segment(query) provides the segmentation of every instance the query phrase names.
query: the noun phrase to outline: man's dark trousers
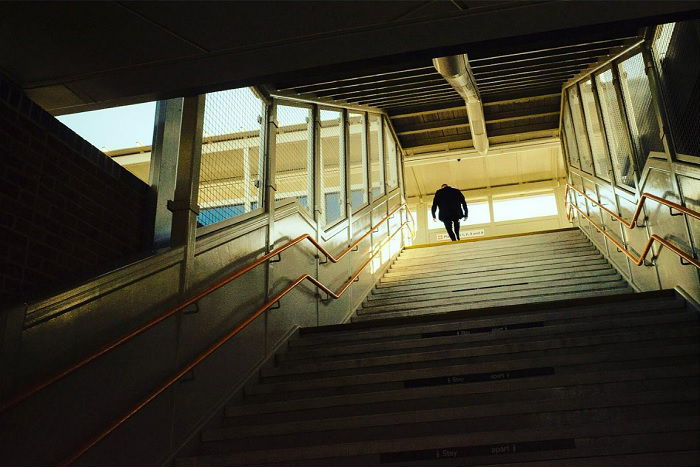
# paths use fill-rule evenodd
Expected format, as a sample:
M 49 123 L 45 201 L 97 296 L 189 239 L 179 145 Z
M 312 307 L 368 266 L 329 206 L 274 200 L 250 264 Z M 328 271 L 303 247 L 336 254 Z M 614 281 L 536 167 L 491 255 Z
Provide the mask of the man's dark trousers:
M 452 220 L 448 221 L 442 221 L 446 229 L 448 234 L 452 241 L 459 240 L 459 233 L 460 225 L 459 220 Z M 452 229 L 454 224 L 454 230 Z

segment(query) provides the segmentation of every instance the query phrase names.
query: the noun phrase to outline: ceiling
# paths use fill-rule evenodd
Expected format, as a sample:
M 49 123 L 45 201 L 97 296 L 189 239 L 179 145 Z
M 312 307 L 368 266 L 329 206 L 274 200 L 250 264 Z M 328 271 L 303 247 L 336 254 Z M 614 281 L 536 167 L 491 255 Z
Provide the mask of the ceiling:
M 565 40 L 581 43 L 590 38 L 627 28 L 628 33 L 646 24 L 698 14 L 698 2 L 679 1 L 599 2 L 526 1 L 339 1 L 327 2 L 283 1 L 190 2 L 170 1 L 134 2 L 18 2 L 0 2 L 0 72 L 23 89 L 40 105 L 55 115 L 264 83 L 319 83 L 319 78 L 401 71 L 415 81 L 421 81 L 417 67 L 428 71 L 431 57 L 469 51 L 485 88 L 490 87 L 490 99 L 501 93 L 497 61 L 506 61 L 505 53 L 515 53 L 519 47 L 533 50 Z M 380 104 L 398 109 L 399 102 L 383 100 Z M 523 83 L 526 75 L 513 75 Z M 540 82 L 543 87 L 554 83 Z

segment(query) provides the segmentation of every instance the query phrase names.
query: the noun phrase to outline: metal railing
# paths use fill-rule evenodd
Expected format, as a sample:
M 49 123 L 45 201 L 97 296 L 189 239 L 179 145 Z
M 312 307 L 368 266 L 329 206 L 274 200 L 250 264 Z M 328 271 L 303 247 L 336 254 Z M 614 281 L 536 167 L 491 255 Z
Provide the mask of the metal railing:
M 402 203 L 391 211 L 335 257 L 308 234 L 301 235 L 276 248 L 245 266 L 235 271 L 204 290 L 165 312 L 137 329 L 128 333 L 51 377 L 27 389 L 0 405 L 0 414 L 6 411 L 73 373 L 181 311 L 229 283 L 275 257 L 281 258 L 281 253 L 306 239 L 315 246 L 317 250 L 333 263 L 338 262 L 357 247 L 361 241 L 377 231 L 379 227 L 390 219 L 401 209 L 405 207 L 412 224 L 415 222 L 406 204 Z M 152 401 L 228 341 L 243 330 L 259 316 L 269 309 L 306 279 L 334 299 L 340 298 L 388 242 L 407 227 L 414 238 L 415 234 L 408 221 L 403 221 L 396 231 L 380 243 L 358 270 L 335 292 L 308 274 L 303 274 L 274 296 L 207 349 L 154 390 L 145 398 L 133 406 L 123 415 L 57 465 L 70 465 Z
M 681 205 L 664 199 L 646 192 L 641 195 L 633 215 L 629 222 L 591 197 L 571 185 L 567 184 L 564 198 L 569 207 L 566 210 L 567 218 L 571 221 L 571 208 L 576 209 L 580 215 L 590 222 L 595 228 L 607 238 L 624 254 L 637 265 L 646 264 L 645 260 L 654 242 L 658 242 L 680 257 L 682 264 L 691 264 L 700 269 L 700 261 L 655 233 L 650 236 L 638 257 L 633 254 L 626 246 L 610 234 L 605 227 L 600 225 L 596 222 L 576 204 L 569 202 L 569 191 L 574 191 L 588 200 L 607 213 L 613 218 L 629 229 L 638 227 L 637 222 L 646 200 L 651 200 L 668 207 L 673 215 L 673 210 L 700 220 L 700 213 Z M 683 263 L 684 259 L 688 263 Z

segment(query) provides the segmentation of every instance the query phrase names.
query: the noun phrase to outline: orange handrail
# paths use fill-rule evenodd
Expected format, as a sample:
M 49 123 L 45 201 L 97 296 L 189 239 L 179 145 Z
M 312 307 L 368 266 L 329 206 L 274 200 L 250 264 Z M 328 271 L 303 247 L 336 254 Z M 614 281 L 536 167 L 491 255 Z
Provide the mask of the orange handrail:
M 629 222 L 623 218 L 580 190 L 567 183 L 565 194 L 565 200 L 568 200 L 568 194 L 570 190 L 572 190 L 589 200 L 605 211 L 628 228 L 633 229 L 636 225 L 638 218 L 647 199 L 655 201 L 677 211 L 695 218 L 700 219 L 700 213 L 681 205 L 664 199 L 647 192 L 642 193 L 639 200 L 632 218 Z
M 305 280 L 308 280 L 331 297 L 335 299 L 339 299 L 366 267 L 391 239 L 402 231 L 403 227 L 408 226 L 408 222 L 403 222 L 399 228 L 382 242 L 356 272 L 335 292 L 330 289 L 309 274 L 304 274 L 300 276 L 245 319 L 207 349 L 182 368 L 174 375 L 169 378 L 142 400 L 133 406 L 119 418 L 97 435 L 92 438 L 67 458 L 60 462 L 58 466 L 67 466 L 72 464 L 98 443 L 110 434 L 190 371 L 232 338 L 239 333 L 258 317 L 290 292 Z M 404 205 L 400 205 L 394 212 Z
M 599 207 L 612 215 L 624 225 L 630 229 L 634 228 L 645 199 L 651 199 L 672 208 L 696 218 L 700 219 L 700 213 L 694 211 L 680 205 L 648 193 L 643 193 L 639 201 L 632 220 L 628 222 L 619 216 L 603 206 L 598 202 L 584 193 L 572 186 L 567 184 L 565 195 L 565 202 L 569 207 L 566 209 L 567 219 L 571 220 L 571 209 L 575 208 L 581 216 L 588 220 L 594 227 L 614 244 L 617 248 L 638 266 L 643 264 L 654 242 L 658 242 L 670 250 L 696 267 L 700 268 L 700 262 L 681 249 L 656 234 L 652 234 L 647 241 L 639 257 L 637 257 L 623 245 L 620 241 L 615 238 L 602 226 L 597 223 L 576 204 L 569 202 L 568 197 L 569 190 L 572 190 L 582 195 Z
M 336 263 L 350 252 L 364 239 L 407 204 L 402 203 L 391 211 L 375 225 L 370 228 L 367 232 L 352 243 L 336 257 L 329 252 L 308 234 L 301 235 L 278 247 L 244 267 L 239 269 L 202 291 L 141 326 L 137 329 L 126 334 L 88 356 L 41 382 L 23 391 L 0 404 L 0 414 L 18 404 L 104 355 L 193 304 L 215 291 L 304 240 L 308 240 L 331 262 Z

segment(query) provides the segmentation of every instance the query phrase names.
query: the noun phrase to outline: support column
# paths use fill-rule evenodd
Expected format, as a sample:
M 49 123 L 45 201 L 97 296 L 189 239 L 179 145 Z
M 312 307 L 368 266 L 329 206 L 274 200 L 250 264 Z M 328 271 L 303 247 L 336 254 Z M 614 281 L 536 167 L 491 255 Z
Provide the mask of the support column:
M 158 101 L 156 105 L 156 118 L 152 148 L 151 162 L 149 174 L 149 182 L 154 198 L 154 218 L 153 245 L 155 249 L 170 247 L 172 224 L 173 220 L 171 211 L 168 210 L 167 203 L 174 195 L 178 161 L 178 152 L 182 119 L 183 97 L 162 101 Z
M 184 98 L 183 103 L 176 185 L 173 200 L 168 202 L 168 208 L 172 213 L 172 225 L 171 246 L 176 247 L 184 246 L 184 255 L 180 281 L 180 291 L 184 292 L 189 289 L 194 261 L 196 234 L 196 220 L 199 209 L 197 205 L 201 162 L 201 151 L 205 98 L 204 94 Z

